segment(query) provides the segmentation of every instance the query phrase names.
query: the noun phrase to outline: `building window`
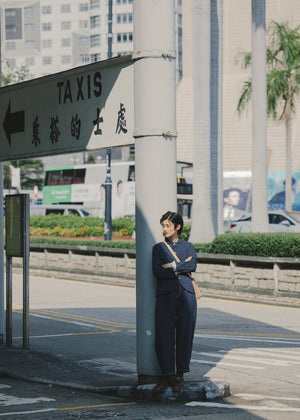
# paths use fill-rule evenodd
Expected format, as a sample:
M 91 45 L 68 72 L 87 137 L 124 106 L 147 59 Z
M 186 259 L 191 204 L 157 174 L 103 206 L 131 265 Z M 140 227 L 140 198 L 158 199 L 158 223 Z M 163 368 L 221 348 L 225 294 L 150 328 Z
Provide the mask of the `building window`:
M 80 3 L 79 6 L 79 12 L 81 12 L 88 11 L 89 9 L 89 4 L 87 3 Z
M 28 7 L 24 7 L 24 15 L 27 16 L 33 16 L 34 12 L 34 7 L 32 6 L 26 6 Z
M 64 4 L 62 5 L 61 6 L 61 13 L 70 13 L 71 11 L 71 5 L 69 4 Z
M 97 54 L 91 54 L 91 61 L 94 62 L 100 61 L 101 57 L 100 53 L 95 53 Z
M 45 22 L 47 23 L 42 23 L 42 31 L 51 31 L 52 29 L 52 23 L 50 22 Z
M 123 4 L 132 4 L 132 0 L 116 0 L 116 4 L 118 5 Z
M 86 63 L 90 62 L 90 58 L 88 54 L 80 54 L 80 62 L 82 63 Z
M 119 24 L 123 23 L 124 24 L 128 23 L 132 23 L 132 13 L 123 13 L 121 14 L 117 14 L 117 23 Z
M 90 44 L 91 48 L 93 47 L 100 46 L 100 36 L 101 35 L 98 34 L 90 36 Z
M 15 34 L 16 32 L 16 26 L 14 25 L 6 25 L 6 34 Z
M 34 49 L 36 45 L 35 42 L 35 40 L 26 40 L 25 43 L 25 48 L 26 50 L 30 49 Z
M 34 58 L 35 57 L 26 57 L 25 60 L 25 65 L 28 66 L 34 66 L 35 61 Z
M 133 38 L 133 36 L 132 32 L 128 32 L 130 33 L 117 33 L 117 41 L 118 43 L 125 42 L 132 42 Z
M 89 37 L 80 37 L 79 40 L 79 46 L 83 47 L 85 46 L 89 46 Z
M 65 21 L 61 22 L 61 29 L 64 30 L 70 30 L 71 28 L 71 22 L 69 21 Z
M 42 14 L 51 14 L 52 12 L 52 7 L 50 6 L 42 6 Z
M 79 28 L 82 29 L 87 29 L 89 26 L 89 21 L 87 20 L 80 20 L 79 23 Z
M 5 17 L 15 17 L 16 15 L 16 9 L 14 8 L 8 8 L 10 9 L 5 9 Z
M 50 39 L 46 39 L 42 41 L 42 47 L 45 48 L 52 48 L 52 40 Z
M 63 38 L 61 41 L 61 46 L 64 47 L 70 47 L 71 45 L 71 38 Z
M 16 48 L 16 42 L 12 41 L 8 42 L 6 42 L 6 50 L 15 50 Z
M 29 24 L 25 24 L 24 27 L 25 32 L 34 32 L 35 28 L 35 25 L 31 23 Z
M 91 16 L 90 19 L 90 26 L 91 28 L 100 27 L 100 16 Z
M 90 8 L 92 9 L 99 8 L 100 6 L 100 0 L 90 0 Z
M 71 55 L 63 55 L 61 58 L 62 65 L 63 64 L 67 64 L 71 63 Z
M 42 59 L 42 63 L 45 65 L 49 65 L 52 64 L 52 57 L 50 56 L 44 56 Z

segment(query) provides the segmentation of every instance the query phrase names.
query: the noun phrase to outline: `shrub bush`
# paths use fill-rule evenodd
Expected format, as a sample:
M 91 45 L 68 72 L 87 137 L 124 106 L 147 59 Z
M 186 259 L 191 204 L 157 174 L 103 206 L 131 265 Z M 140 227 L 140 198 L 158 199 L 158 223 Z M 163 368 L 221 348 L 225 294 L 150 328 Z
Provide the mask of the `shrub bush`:
M 104 236 L 104 219 L 96 217 L 89 217 L 83 218 L 76 215 L 68 215 L 66 216 L 54 214 L 46 216 L 32 216 L 30 219 L 30 229 L 31 235 L 42 236 L 82 237 L 99 236 Z M 135 228 L 135 221 L 133 217 L 127 217 L 125 218 L 112 220 L 112 231 L 113 235 L 122 236 L 130 235 L 131 236 Z
M 89 246 L 93 247 L 106 248 L 114 248 L 131 249 L 135 249 L 135 241 L 129 240 L 121 240 L 117 241 L 117 240 L 112 241 L 96 240 L 83 240 L 77 239 L 77 240 L 65 238 L 52 238 L 34 237 L 30 237 L 30 244 L 37 244 L 41 243 L 41 244 L 64 245 Z
M 198 244 L 194 244 L 197 253 L 202 253 L 271 257 L 300 258 L 300 234 L 294 233 L 240 233 L 236 234 L 231 233 L 217 236 L 211 243 Z M 51 215 L 47 216 L 34 216 L 30 218 L 31 229 L 31 235 L 44 236 L 55 236 L 55 238 L 35 237 L 31 237 L 31 243 L 66 244 L 74 245 L 74 241 L 73 237 L 103 236 L 104 228 L 104 220 L 99 218 L 93 217 L 83 218 L 73 215 L 66 216 L 58 215 Z M 112 221 L 112 230 L 114 235 L 124 236 L 125 235 L 132 235 L 135 228 L 135 222 L 133 217 L 125 217 L 127 218 L 117 219 Z M 76 244 L 88 246 L 127 248 L 131 249 L 135 247 L 135 241 L 115 241 L 83 240 L 77 239 Z M 182 239 L 188 240 L 190 233 L 191 225 L 184 225 L 183 231 L 181 235 Z
M 275 257 L 296 258 L 300 257 L 300 234 L 294 233 L 242 233 L 236 234 L 230 233 L 228 234 L 220 235 L 215 238 L 212 243 L 208 244 L 207 243 L 205 248 L 207 253 L 220 254 L 269 257 Z M 199 248 L 197 243 L 195 247 L 198 252 L 204 252 L 200 250 L 203 245 L 200 244 Z

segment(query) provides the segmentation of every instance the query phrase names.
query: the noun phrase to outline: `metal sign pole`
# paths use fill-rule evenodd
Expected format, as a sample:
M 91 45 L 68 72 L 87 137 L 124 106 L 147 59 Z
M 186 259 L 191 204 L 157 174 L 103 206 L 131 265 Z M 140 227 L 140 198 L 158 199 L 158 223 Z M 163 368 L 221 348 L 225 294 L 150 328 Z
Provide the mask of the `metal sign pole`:
M 8 347 L 12 347 L 12 257 L 8 256 L 6 258 L 6 346 Z
M 23 228 L 24 232 L 24 240 L 23 247 L 24 245 L 23 260 L 23 348 L 29 348 L 29 266 L 30 248 L 29 225 L 29 194 L 24 194 L 23 206 L 24 224 Z

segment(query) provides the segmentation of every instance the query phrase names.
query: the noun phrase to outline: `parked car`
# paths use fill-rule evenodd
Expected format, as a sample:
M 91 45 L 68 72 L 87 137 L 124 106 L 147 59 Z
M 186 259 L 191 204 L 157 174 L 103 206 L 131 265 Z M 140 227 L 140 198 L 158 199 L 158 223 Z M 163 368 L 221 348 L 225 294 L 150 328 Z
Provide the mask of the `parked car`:
M 290 215 L 282 211 L 274 211 L 268 211 L 269 223 L 269 232 L 300 232 L 300 222 Z M 251 219 L 252 215 L 248 213 L 244 215 L 239 219 L 231 222 L 229 231 L 237 233 L 242 232 L 251 232 Z
M 90 216 L 90 213 L 81 206 L 79 205 L 34 205 L 30 206 L 30 214 L 31 216 L 38 215 L 44 215 L 57 214 L 68 215 L 72 214 L 77 215 L 81 217 L 86 217 Z

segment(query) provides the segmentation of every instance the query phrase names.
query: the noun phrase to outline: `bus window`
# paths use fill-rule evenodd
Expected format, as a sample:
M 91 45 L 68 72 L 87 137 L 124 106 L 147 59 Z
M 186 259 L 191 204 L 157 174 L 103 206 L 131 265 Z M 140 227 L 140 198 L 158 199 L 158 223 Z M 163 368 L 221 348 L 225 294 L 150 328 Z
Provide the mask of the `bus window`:
M 74 170 L 72 169 L 68 169 L 70 170 L 63 170 L 62 173 L 61 184 L 65 185 L 69 184 L 73 184 Z
M 74 184 L 80 184 L 85 182 L 85 179 L 86 169 L 75 169 L 74 174 Z
M 46 175 L 45 181 L 45 185 L 58 185 L 60 182 L 60 171 L 48 171 Z
M 183 177 L 177 177 L 177 194 L 193 194 L 193 188 L 192 183 L 187 183 L 185 178 Z
M 129 168 L 128 177 L 128 181 L 135 181 L 135 167 L 134 165 L 130 165 Z

